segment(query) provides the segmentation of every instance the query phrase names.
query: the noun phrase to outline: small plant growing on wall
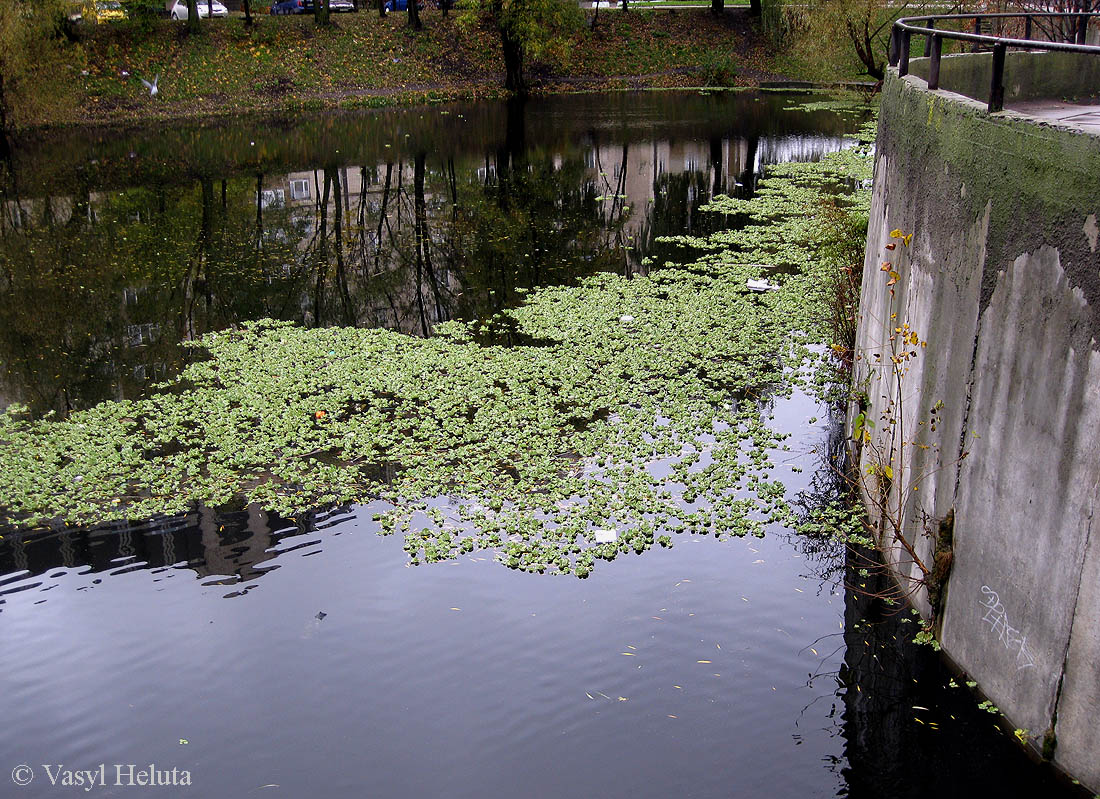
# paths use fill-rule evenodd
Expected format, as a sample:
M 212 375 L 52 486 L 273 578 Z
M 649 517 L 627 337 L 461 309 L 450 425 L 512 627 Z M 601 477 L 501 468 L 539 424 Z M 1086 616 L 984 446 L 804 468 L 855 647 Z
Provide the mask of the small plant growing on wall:
M 922 470 L 914 465 L 914 449 L 939 451 L 939 445 L 928 440 L 940 424 L 945 405 L 939 400 L 923 411 L 913 412 L 912 372 L 929 344 L 903 317 L 895 302 L 902 259 L 892 257 L 908 248 L 914 234 L 893 230 L 886 248 L 891 254 L 880 266 L 891 301 L 888 334 L 879 350 L 861 354 L 867 365 L 866 385 L 875 384 L 883 389 L 873 403 L 865 388 L 854 395 L 858 407 L 852 423 L 852 440 L 858 454 L 850 477 L 868 507 L 875 526 L 874 537 L 879 548 L 900 547 L 905 557 L 895 566 L 916 568 L 895 599 L 907 598 L 923 587 L 937 616 L 952 559 L 953 514 L 937 522 L 921 511 L 920 530 L 935 542 L 931 559 L 922 558 L 906 514 L 922 484 L 943 465 Z M 921 635 L 931 640 L 931 625 L 926 626 Z

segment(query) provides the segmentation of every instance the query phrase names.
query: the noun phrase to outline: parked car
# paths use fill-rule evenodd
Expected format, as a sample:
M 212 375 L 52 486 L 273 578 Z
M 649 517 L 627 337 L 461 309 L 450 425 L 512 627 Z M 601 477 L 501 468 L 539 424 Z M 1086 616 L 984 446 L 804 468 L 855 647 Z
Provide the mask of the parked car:
M 278 0 L 277 2 L 273 2 L 270 8 L 270 15 L 276 15 L 293 14 L 314 13 L 313 0 Z
M 98 2 L 88 0 L 84 2 L 70 3 L 70 10 L 69 19 L 73 21 L 102 22 L 109 22 L 124 19 L 127 15 L 121 4 L 118 0 L 98 0 Z
M 271 5 L 270 14 L 291 14 L 314 13 L 316 6 L 315 0 L 279 0 Z M 352 0 L 330 0 L 329 9 L 331 13 L 353 12 L 358 10 Z
M 198 14 L 200 18 L 212 17 L 217 18 L 223 18 L 228 16 L 228 9 L 218 0 L 197 0 Z M 167 9 L 172 20 L 188 20 L 187 0 L 168 0 Z
M 387 12 L 402 11 L 407 11 L 408 5 L 408 0 L 387 0 L 384 7 Z M 418 2 L 418 10 L 422 10 L 424 7 L 424 2 Z

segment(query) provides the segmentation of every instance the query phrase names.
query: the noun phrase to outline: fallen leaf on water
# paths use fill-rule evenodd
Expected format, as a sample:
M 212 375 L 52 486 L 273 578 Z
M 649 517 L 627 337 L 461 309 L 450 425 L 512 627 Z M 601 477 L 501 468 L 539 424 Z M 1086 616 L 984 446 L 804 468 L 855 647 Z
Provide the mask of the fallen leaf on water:
M 698 660 L 697 663 L 704 664 L 709 664 L 713 662 L 710 660 Z

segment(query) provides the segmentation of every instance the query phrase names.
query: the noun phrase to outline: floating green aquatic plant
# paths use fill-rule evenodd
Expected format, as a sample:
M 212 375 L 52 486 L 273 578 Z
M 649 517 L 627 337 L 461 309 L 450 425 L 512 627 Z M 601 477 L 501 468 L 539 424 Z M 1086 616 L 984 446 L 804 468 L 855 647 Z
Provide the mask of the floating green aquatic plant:
M 789 392 L 794 384 L 826 385 L 814 346 L 823 343 L 820 259 L 814 254 L 813 216 L 823 197 L 846 191 L 853 205 L 865 204 L 870 155 L 860 147 L 828 156 L 820 163 L 771 167 L 754 199 L 714 198 L 709 210 L 749 217 L 749 226 L 682 243 L 697 248 L 696 257 L 631 280 L 611 273 L 591 277 L 574 286 L 531 290 L 521 305 L 490 320 L 442 323 L 426 340 L 379 329 L 305 329 L 267 320 L 206 336 L 194 344 L 208 355 L 146 399 L 104 403 L 63 420 L 29 420 L 15 406 L 0 415 L 0 519 L 27 528 L 51 522 L 86 523 L 180 512 L 196 502 L 217 505 L 241 499 L 287 514 L 330 503 L 386 499 L 393 507 L 376 518 L 383 533 L 401 533 L 412 563 L 431 562 L 489 547 L 511 568 L 588 575 L 599 560 L 673 544 L 669 534 L 762 535 L 767 522 L 796 523 L 768 456 L 784 438 L 766 425 L 761 400 Z M 482 333 L 503 321 L 536 346 L 485 346 Z M 766 272 L 778 290 L 755 294 L 745 286 Z M 597 541 L 596 530 L 617 530 L 612 541 Z

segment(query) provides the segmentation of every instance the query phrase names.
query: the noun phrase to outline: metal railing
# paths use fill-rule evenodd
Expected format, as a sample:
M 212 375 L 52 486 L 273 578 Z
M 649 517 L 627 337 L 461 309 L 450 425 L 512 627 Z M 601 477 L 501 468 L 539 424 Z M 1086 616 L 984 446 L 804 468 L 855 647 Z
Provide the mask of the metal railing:
M 915 34 L 927 37 L 924 56 L 930 58 L 927 84 L 929 89 L 938 89 L 943 39 L 972 42 L 972 51 L 977 52 L 982 45 L 992 48 L 992 66 L 988 104 L 989 113 L 1002 110 L 1004 102 L 1004 77 L 1005 55 L 1008 48 L 1083 53 L 1100 56 L 1100 46 L 1085 45 L 1089 22 L 1100 18 L 1100 13 L 1047 12 L 1025 13 L 1010 13 L 949 14 L 902 18 L 895 21 L 891 34 L 889 56 L 889 64 L 898 68 L 900 76 L 908 75 L 911 37 Z M 1034 20 L 1056 19 L 1075 23 L 1075 43 L 1031 39 Z M 1024 19 L 1024 39 L 1012 38 L 980 33 L 982 20 Z M 973 32 L 958 31 L 936 27 L 937 21 L 973 21 Z

